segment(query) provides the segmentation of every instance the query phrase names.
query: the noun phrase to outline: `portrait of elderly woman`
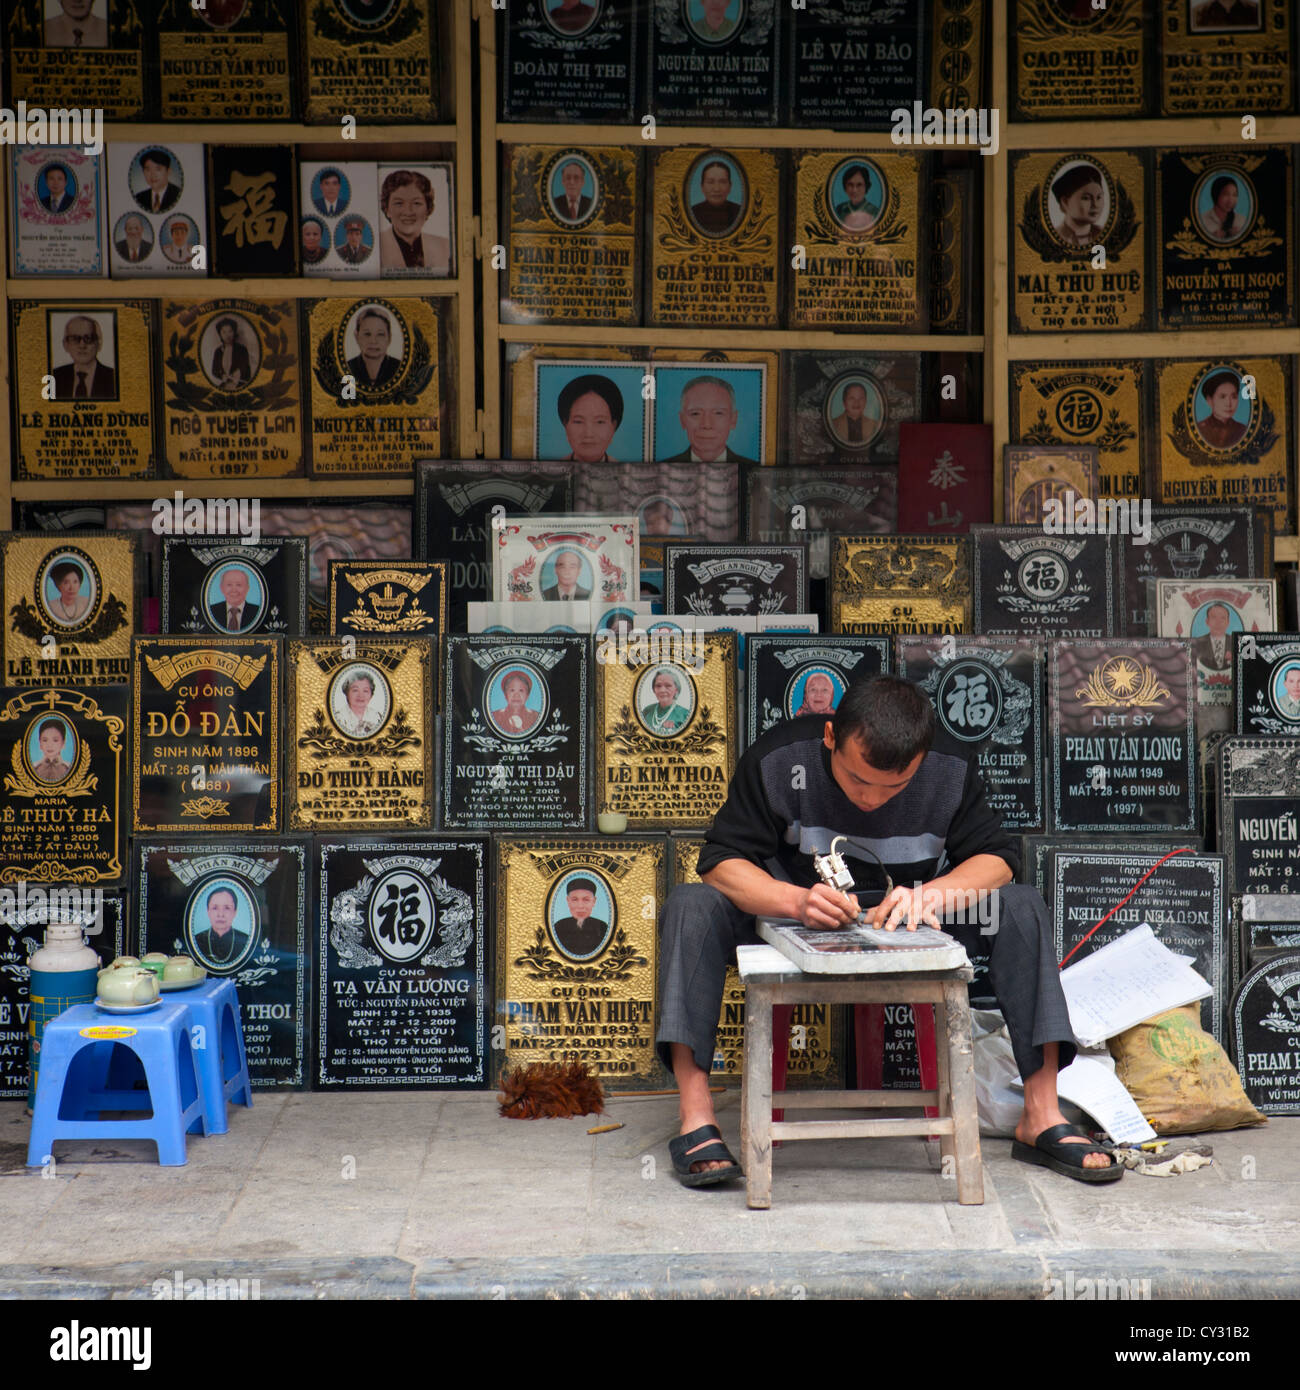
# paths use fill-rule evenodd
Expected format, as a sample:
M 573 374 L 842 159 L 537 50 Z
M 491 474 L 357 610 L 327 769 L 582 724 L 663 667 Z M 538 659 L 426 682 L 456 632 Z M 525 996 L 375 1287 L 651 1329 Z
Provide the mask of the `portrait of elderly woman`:
M 572 378 L 560 391 L 557 403 L 557 411 L 571 450 L 567 460 L 588 463 L 611 463 L 616 461 L 607 450 L 622 422 L 624 414 L 624 401 L 617 385 L 607 377 L 592 372 Z
M 813 672 L 807 678 L 804 685 L 803 698 L 800 706 L 795 712 L 795 717 L 819 714 L 828 716 L 834 712 L 837 702 L 837 692 L 831 676 L 823 672 Z
M 683 684 L 680 674 L 668 667 L 660 667 L 653 674 L 650 684 L 655 700 L 641 707 L 641 719 L 651 733 L 664 736 L 677 733 L 685 726 L 691 716 L 690 699 L 682 702 Z
M 348 371 L 362 390 L 377 390 L 388 385 L 399 372 L 400 358 L 389 353 L 393 337 L 392 321 L 386 312 L 374 306 L 368 306 L 357 315 L 352 326 L 358 349 L 357 354 L 347 360 Z
M 69 560 L 53 565 L 47 578 L 57 591 L 57 597 L 50 599 L 46 592 L 46 606 L 52 618 L 57 622 L 64 624 L 77 623 L 85 617 L 91 605 L 91 595 L 82 592 L 86 576 L 81 566 L 76 561 Z
M 380 207 L 389 225 L 381 228 L 379 237 L 381 269 L 423 270 L 434 275 L 448 275 L 450 271 L 450 243 L 448 238 L 427 233 L 423 230 L 436 209 L 433 183 L 425 173 L 409 169 L 396 169 L 384 176 L 380 192 Z
M 339 731 L 351 738 L 370 738 L 382 725 L 387 717 L 388 697 L 387 688 L 371 667 L 358 667 L 349 671 L 331 694 L 331 712 Z
M 490 710 L 490 717 L 501 732 L 511 736 L 518 736 L 531 730 L 541 717 L 539 711 L 528 708 L 527 703 L 533 688 L 532 678 L 522 670 L 510 670 L 502 679 L 500 689 L 506 703 Z

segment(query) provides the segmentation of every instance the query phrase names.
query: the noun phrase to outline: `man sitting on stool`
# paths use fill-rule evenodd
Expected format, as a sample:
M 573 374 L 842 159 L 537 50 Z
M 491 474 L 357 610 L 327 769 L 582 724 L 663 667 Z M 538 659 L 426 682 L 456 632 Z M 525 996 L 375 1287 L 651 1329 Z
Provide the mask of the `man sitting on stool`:
M 660 918 L 660 1012 L 656 1040 L 658 1055 L 674 1071 L 680 1093 L 681 1131 L 670 1147 L 678 1176 L 687 1186 L 701 1186 L 741 1175 L 717 1128 L 708 1081 L 726 972 L 738 945 L 758 943 L 756 915 L 795 919 L 819 930 L 842 928 L 857 920 L 859 901 L 822 883 L 812 863 L 813 853 L 827 854 L 836 835 L 846 837 L 840 849 L 859 885 L 884 887 L 884 871 L 896 885 L 868 915 L 871 926 L 938 925 L 945 895 L 997 890 L 989 977 L 1008 1027 L 1026 1098 L 1012 1156 L 1092 1183 L 1119 1178 L 1124 1170 L 1063 1118 L 1057 1099 L 1056 1074 L 1076 1053 L 1044 902 L 1033 888 L 1012 883 L 1020 858 L 1013 841 L 988 805 L 976 766 L 957 746 L 934 747 L 936 716 L 923 690 L 899 677 L 878 676 L 850 685 L 831 719 L 819 715 L 793 719 L 760 737 L 743 755 L 697 861 L 702 883 L 674 888 Z M 977 926 L 945 928 L 972 953 L 982 936 Z M 919 911 L 913 884 L 921 884 Z

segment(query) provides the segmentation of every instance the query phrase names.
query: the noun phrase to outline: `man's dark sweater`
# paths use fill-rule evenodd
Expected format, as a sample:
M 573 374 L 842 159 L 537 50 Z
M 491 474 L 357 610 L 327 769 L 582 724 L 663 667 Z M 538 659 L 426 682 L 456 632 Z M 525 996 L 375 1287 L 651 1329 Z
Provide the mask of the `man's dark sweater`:
M 924 759 L 911 782 L 876 811 L 864 812 L 854 805 L 835 782 L 823 738 L 826 719 L 821 715 L 796 718 L 774 729 L 755 742 L 739 760 L 726 801 L 716 815 L 697 863 L 701 876 L 730 857 L 748 860 L 778 879 L 809 887 L 820 881 L 811 861 L 813 850 L 826 854 L 835 835 L 848 836 L 839 851 L 848 859 L 857 887 L 866 894 L 884 892 L 884 878 L 871 850 L 887 867 L 896 886 L 928 881 L 979 853 L 992 854 L 1004 860 L 1014 875 L 1020 868 L 1019 850 L 987 803 L 978 770 L 956 744 L 940 738 Z

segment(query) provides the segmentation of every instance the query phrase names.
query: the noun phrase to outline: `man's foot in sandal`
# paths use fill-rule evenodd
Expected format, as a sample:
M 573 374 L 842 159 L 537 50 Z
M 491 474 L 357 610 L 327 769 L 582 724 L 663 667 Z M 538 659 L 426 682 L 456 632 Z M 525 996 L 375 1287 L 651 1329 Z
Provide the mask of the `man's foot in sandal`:
M 1122 1177 L 1124 1169 L 1116 1157 L 1094 1143 L 1080 1127 L 1066 1123 L 1059 1123 L 1042 1130 L 1029 1142 L 1020 1136 L 1026 1127 L 1023 1119 L 1016 1132 L 1017 1136 L 1012 1146 L 1012 1157 L 1023 1162 L 1044 1167 L 1078 1181 L 1097 1184 L 1115 1181 Z
M 675 1173 L 684 1186 L 693 1187 L 710 1185 L 742 1176 L 742 1170 L 721 1140 L 721 1133 L 716 1125 L 706 1124 L 670 1140 L 669 1148 Z

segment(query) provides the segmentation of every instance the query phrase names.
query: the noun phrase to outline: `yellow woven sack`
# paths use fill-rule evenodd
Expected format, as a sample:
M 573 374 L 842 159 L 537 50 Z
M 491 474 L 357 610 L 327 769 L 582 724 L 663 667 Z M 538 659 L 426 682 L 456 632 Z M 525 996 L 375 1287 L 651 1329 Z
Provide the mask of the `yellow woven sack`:
M 1158 1134 L 1184 1134 L 1230 1129 L 1268 1123 L 1244 1094 L 1238 1074 L 1221 1046 L 1200 1027 L 1201 1004 L 1193 1003 L 1160 1014 L 1110 1039 L 1107 1045 L 1116 1062 L 1116 1074 Z

